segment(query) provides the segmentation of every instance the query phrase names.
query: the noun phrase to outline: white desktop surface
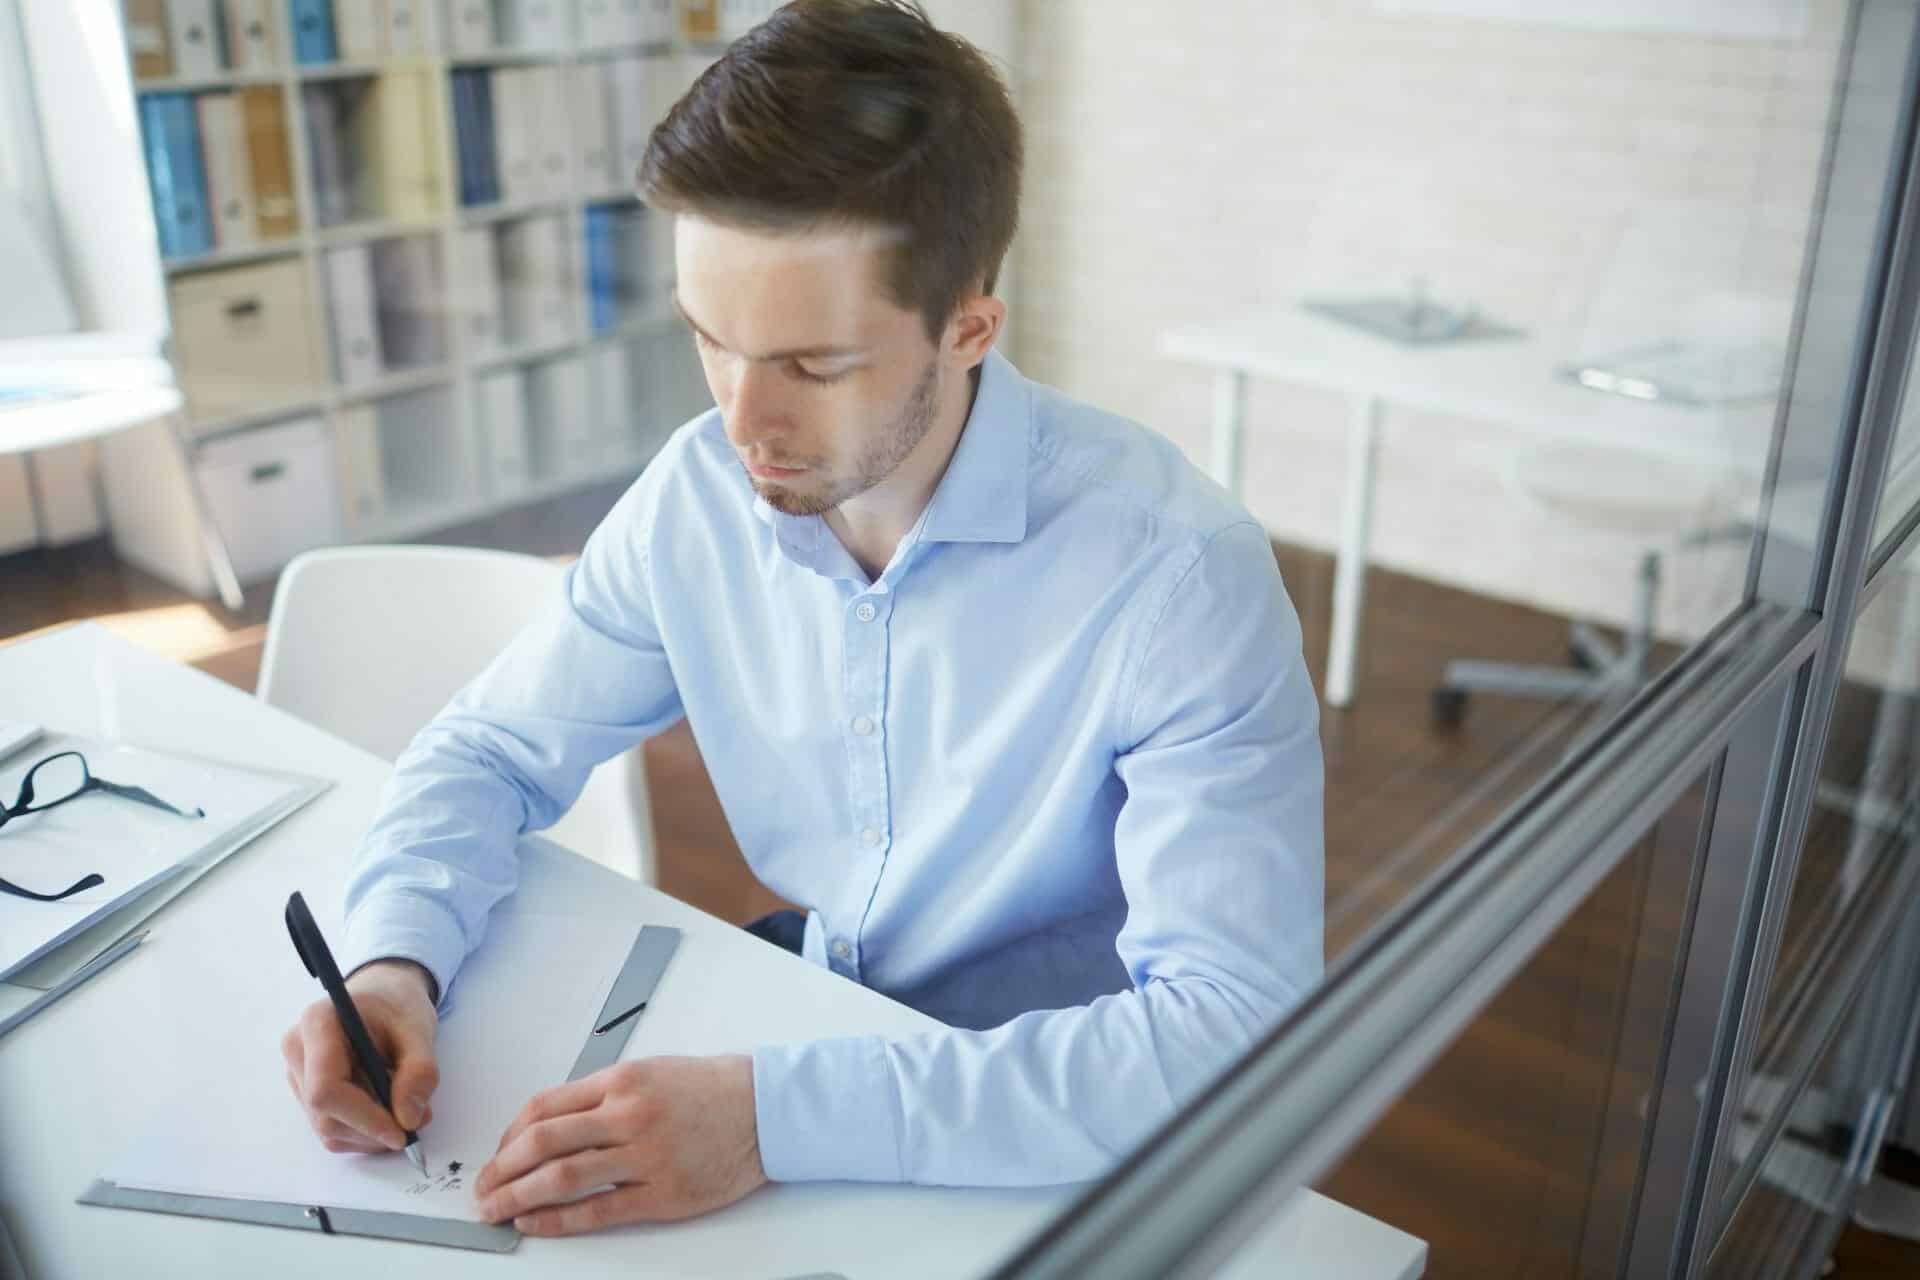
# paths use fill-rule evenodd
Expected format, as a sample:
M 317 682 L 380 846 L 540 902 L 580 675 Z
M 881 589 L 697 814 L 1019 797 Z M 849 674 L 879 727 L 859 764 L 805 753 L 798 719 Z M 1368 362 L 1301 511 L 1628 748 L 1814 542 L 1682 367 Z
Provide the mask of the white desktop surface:
M 850 1279 L 981 1275 L 1047 1222 L 1078 1188 L 1002 1191 L 832 1184 L 769 1186 L 736 1205 L 687 1223 L 635 1226 L 583 1237 L 526 1240 L 506 1256 L 74 1204 L 74 1199 L 144 1127 L 147 1107 L 196 1079 L 218 1089 L 218 1065 L 243 1039 L 281 1036 L 284 1026 L 239 1025 L 222 1014 L 224 991 L 244 1005 L 250 974 L 291 957 L 280 911 L 291 889 L 336 902 L 357 837 L 371 818 L 389 765 L 206 675 L 135 649 L 96 625 L 79 625 L 0 647 L 0 708 L 48 727 L 326 777 L 334 787 L 151 918 L 148 942 L 0 1042 L 0 1212 L 33 1276 L 328 1276 L 402 1268 L 411 1276 L 490 1274 L 779 1278 L 834 1271 Z M 669 923 L 686 931 L 661 995 L 698 984 L 699 998 L 657 1001 L 644 1051 L 699 1053 L 822 1034 L 908 1033 L 938 1025 L 917 1012 L 779 950 L 652 888 L 625 881 L 581 859 L 569 885 L 524 883 L 521 891 L 563 900 L 568 890 L 632 893 L 637 923 Z M 1300 1192 L 1235 1263 L 1231 1275 L 1410 1280 L 1424 1271 L 1424 1243 L 1310 1191 Z M 0 983 L 0 1015 L 24 1005 L 36 993 Z
M 1775 410 L 1774 401 L 1708 408 L 1638 400 L 1581 386 L 1555 375 L 1558 366 L 1613 353 L 1576 349 L 1556 336 L 1530 331 L 1520 335 L 1424 345 L 1404 345 L 1308 311 L 1292 302 L 1249 309 L 1214 323 L 1168 332 L 1160 341 L 1162 354 L 1180 361 L 1377 398 L 1393 404 L 1525 429 L 1548 439 L 1643 450 L 1661 458 L 1757 472 L 1764 464 Z
M 138 387 L 95 390 L 67 397 L 26 403 L 10 408 L 0 405 L 0 455 L 32 452 L 88 440 L 146 424 L 178 411 L 184 403 L 180 392 L 170 387 Z

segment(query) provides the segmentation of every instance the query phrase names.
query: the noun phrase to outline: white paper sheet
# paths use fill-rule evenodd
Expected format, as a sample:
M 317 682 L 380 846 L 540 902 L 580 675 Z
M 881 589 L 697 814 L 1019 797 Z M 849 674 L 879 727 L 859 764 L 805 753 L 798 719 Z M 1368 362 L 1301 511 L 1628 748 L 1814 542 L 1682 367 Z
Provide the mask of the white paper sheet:
M 300 966 L 289 942 L 287 968 L 247 1016 L 263 1024 L 246 1042 L 259 1048 L 245 1061 L 208 1064 L 209 1088 L 156 1109 L 156 1124 L 103 1175 L 123 1186 L 208 1196 L 382 1211 L 479 1221 L 471 1180 L 493 1154 L 504 1130 L 534 1094 L 564 1082 L 643 923 L 594 915 L 529 913 L 512 896 L 494 910 L 484 942 L 459 971 L 459 999 L 441 1025 L 435 1047 L 442 1080 L 433 1097 L 433 1119 L 419 1134 L 431 1175 L 424 1180 L 400 1152 L 365 1155 L 327 1153 L 288 1087 L 278 1036 L 323 989 Z M 330 943 L 343 935 L 337 918 L 317 920 Z
M 187 861 L 301 786 L 300 782 L 197 760 L 59 735 L 47 738 L 40 749 L 15 754 L 0 771 L 0 798 L 11 804 L 26 773 L 45 756 L 67 750 L 81 750 L 93 775 L 111 782 L 144 787 L 159 798 L 182 809 L 204 808 L 205 817 L 192 820 L 107 793 L 91 793 L 52 810 L 15 817 L 0 828 L 0 877 L 38 892 L 57 892 L 91 872 L 101 873 L 105 882 L 51 904 L 0 893 L 0 978 L 121 902 L 188 868 Z

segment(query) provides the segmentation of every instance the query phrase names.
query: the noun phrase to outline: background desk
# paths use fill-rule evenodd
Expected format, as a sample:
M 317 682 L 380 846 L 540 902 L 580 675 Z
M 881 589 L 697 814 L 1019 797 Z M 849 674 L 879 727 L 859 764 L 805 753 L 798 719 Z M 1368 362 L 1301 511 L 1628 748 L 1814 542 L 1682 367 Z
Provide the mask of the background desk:
M 775 1185 L 704 1219 L 561 1240 L 529 1239 L 505 1257 L 81 1206 L 72 1200 L 142 1129 L 149 1106 L 194 1080 L 218 1089 L 218 1066 L 242 1040 L 280 1036 L 295 1010 L 235 1017 L 254 1000 L 247 975 L 294 963 L 280 911 L 290 890 L 336 902 L 355 842 L 372 815 L 389 765 L 203 674 L 138 651 L 89 624 L 0 647 L 0 708 L 48 727 L 324 776 L 337 785 L 156 915 L 144 946 L 0 1042 L 0 1208 L 35 1279 L 76 1276 L 342 1276 L 402 1266 L 410 1276 L 622 1274 L 767 1278 L 834 1270 L 852 1279 L 980 1275 L 1069 1201 L 1076 1188 L 990 1191 L 842 1184 Z M 630 894 L 636 921 L 678 925 L 686 936 L 628 1055 L 741 1051 L 756 1044 L 836 1034 L 907 1034 L 937 1025 L 931 1019 L 660 893 L 578 858 L 565 875 L 521 888 L 561 909 L 572 894 Z M 1301 1192 L 1266 1231 L 1254 1275 L 1409 1280 L 1424 1270 L 1423 1243 L 1311 1192 Z M 32 993 L 0 983 L 0 1014 L 24 1004 Z
M 146 351 L 154 344 L 136 335 L 106 333 L 70 335 L 0 343 L 0 387 L 11 381 L 80 390 L 82 394 L 28 402 L 10 408 L 0 403 L 0 456 L 18 455 L 29 459 L 29 485 L 34 483 L 30 465 L 33 452 L 100 439 L 157 422 L 164 427 L 166 441 L 184 477 L 189 501 L 222 602 L 233 611 L 242 608 L 243 598 L 226 544 L 200 490 L 192 454 L 178 427 L 184 401 L 166 361 Z M 34 495 L 35 532 L 43 540 L 38 495 Z
M 1330 706 L 1346 706 L 1352 698 L 1382 419 L 1388 402 L 1519 428 L 1549 440 L 1641 451 L 1673 462 L 1711 469 L 1759 470 L 1764 465 L 1773 413 L 1772 403 L 1712 409 L 1689 409 L 1597 392 L 1555 377 L 1555 367 L 1594 352 L 1572 350 L 1558 338 L 1536 334 L 1426 346 L 1404 346 L 1304 310 L 1290 302 L 1247 311 L 1211 325 L 1168 332 L 1159 342 L 1162 355 L 1215 370 L 1210 467 L 1215 479 L 1240 499 L 1247 385 L 1251 376 L 1298 382 L 1344 394 L 1351 399 L 1347 469 L 1338 542 L 1325 696 Z

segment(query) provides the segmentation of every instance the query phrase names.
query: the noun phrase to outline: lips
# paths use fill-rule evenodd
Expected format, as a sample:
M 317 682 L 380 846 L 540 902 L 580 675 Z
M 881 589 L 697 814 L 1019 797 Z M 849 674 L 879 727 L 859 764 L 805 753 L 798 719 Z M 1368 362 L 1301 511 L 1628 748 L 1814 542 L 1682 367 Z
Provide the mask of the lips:
M 745 464 L 751 474 L 757 477 L 771 479 L 789 478 L 803 473 L 806 468 L 788 467 L 750 462 Z

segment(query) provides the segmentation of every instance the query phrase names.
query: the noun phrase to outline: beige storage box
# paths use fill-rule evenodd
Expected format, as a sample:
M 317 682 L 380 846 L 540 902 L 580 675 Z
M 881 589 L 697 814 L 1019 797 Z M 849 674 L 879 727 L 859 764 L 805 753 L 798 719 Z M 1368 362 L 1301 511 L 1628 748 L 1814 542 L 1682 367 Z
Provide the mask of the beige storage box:
M 199 445 L 194 467 L 214 521 L 227 542 L 237 577 L 245 583 L 269 576 L 302 551 L 341 541 L 341 524 L 335 458 L 324 422 L 316 416 L 249 430 Z
M 176 279 L 169 286 L 176 365 L 196 431 L 223 416 L 260 411 L 318 397 L 327 382 L 304 266 L 296 260 L 193 273 Z

